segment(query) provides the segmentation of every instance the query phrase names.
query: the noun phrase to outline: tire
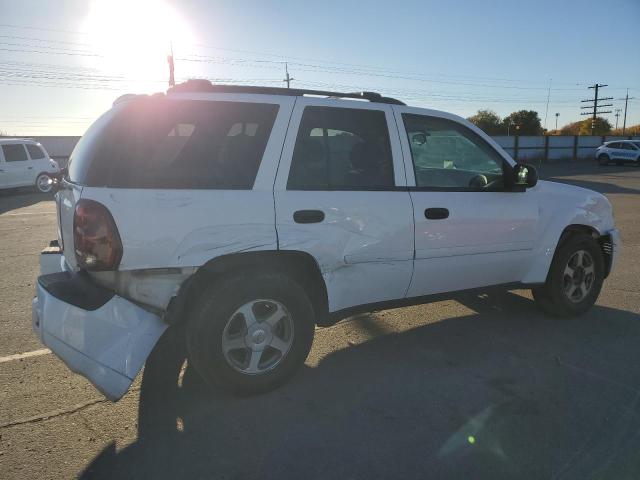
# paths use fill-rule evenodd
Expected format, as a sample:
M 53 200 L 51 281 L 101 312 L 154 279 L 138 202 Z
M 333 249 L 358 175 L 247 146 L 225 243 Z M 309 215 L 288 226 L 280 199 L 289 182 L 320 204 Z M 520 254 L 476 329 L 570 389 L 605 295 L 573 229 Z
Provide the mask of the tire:
M 215 283 L 203 287 L 192 309 L 188 312 L 186 338 L 189 359 L 197 371 L 210 386 L 223 388 L 240 394 L 254 394 L 269 391 L 286 382 L 304 362 L 311 348 L 315 327 L 314 309 L 303 289 L 284 274 L 273 272 L 244 272 L 227 276 Z M 272 328 L 268 319 L 281 319 L 272 321 Z
M 608 155 L 604 154 L 600 154 L 597 159 L 599 164 L 599 165 L 604 166 L 608 164 L 610 159 L 609 159 Z
M 597 299 L 603 284 L 604 276 L 604 257 L 599 245 L 591 236 L 584 234 L 576 234 L 571 236 L 560 245 L 554 256 L 545 284 L 532 290 L 533 296 L 536 302 L 547 314 L 558 317 L 573 317 L 581 315 L 591 308 Z M 573 272 L 572 276 L 568 272 Z
M 52 188 L 53 188 L 52 179 L 49 175 L 45 173 L 40 173 L 36 179 L 35 186 L 38 191 L 42 193 L 47 193 L 51 192 Z

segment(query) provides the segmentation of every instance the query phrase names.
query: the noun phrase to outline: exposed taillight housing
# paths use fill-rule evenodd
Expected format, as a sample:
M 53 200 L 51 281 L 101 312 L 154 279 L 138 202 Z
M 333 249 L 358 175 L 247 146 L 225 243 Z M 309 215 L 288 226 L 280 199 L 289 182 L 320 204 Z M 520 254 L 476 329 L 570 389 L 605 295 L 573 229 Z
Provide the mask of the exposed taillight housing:
M 87 199 L 80 199 L 76 204 L 74 214 L 74 245 L 76 260 L 80 268 L 93 271 L 116 270 L 120 263 L 123 251 L 122 244 L 116 224 L 109 210 L 99 202 Z

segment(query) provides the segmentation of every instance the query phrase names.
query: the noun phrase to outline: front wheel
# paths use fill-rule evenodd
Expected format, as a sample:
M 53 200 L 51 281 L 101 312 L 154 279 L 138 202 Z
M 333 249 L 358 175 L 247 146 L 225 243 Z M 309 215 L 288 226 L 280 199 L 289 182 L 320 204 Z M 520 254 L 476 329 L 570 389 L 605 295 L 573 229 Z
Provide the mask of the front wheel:
M 315 330 L 315 321 L 313 308 L 304 290 L 287 276 L 279 273 L 253 273 L 247 272 L 228 276 L 201 289 L 201 293 L 188 317 L 186 341 L 190 360 L 200 375 L 212 386 L 219 386 L 240 393 L 261 393 L 272 389 L 287 381 L 304 362 L 310 350 Z
M 609 163 L 609 159 L 608 155 L 604 154 L 602 154 L 597 157 L 599 165 L 603 166 L 608 164 Z
M 42 193 L 48 193 L 52 191 L 53 185 L 53 180 L 47 173 L 42 173 L 37 177 L 35 185 L 38 191 Z
M 547 313 L 554 316 L 569 317 L 581 315 L 591 308 L 597 299 L 604 281 L 604 261 L 603 254 L 596 240 L 584 233 L 572 236 L 560 245 L 550 268 L 545 285 L 532 289 L 534 298 L 540 307 Z

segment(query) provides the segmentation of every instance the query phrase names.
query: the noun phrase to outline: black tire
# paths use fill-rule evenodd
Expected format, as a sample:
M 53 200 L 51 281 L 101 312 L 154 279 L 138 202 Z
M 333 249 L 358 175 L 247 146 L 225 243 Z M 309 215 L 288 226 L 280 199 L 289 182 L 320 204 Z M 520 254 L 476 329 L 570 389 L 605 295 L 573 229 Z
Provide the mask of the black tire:
M 197 300 L 188 313 L 186 336 L 186 340 L 189 359 L 197 371 L 211 387 L 217 386 L 240 394 L 253 394 L 269 391 L 284 383 L 302 366 L 311 348 L 315 327 L 314 310 L 304 290 L 287 276 L 277 272 L 243 272 L 226 276 L 213 284 L 202 287 Z M 287 310 L 293 326 L 290 334 L 291 344 L 288 350 L 273 368 L 261 373 L 251 374 L 240 372 L 225 358 L 222 345 L 226 327 L 237 309 L 247 303 L 260 299 L 268 299 L 281 303 Z M 251 356 L 251 351 L 247 349 L 247 354 Z
M 621 161 L 617 161 L 616 164 L 617 166 L 621 166 L 625 163 Z
M 551 265 L 545 284 L 532 290 L 534 299 L 543 311 L 550 315 L 558 317 L 573 317 L 581 315 L 591 308 L 597 299 L 601 290 L 604 278 L 604 259 L 602 251 L 597 241 L 589 235 L 583 234 L 574 234 L 561 243 L 557 250 Z M 572 301 L 565 292 L 565 286 L 569 284 L 565 275 L 565 268 L 572 257 L 580 250 L 587 252 L 590 256 L 592 261 L 594 276 L 587 294 L 578 301 Z
M 40 173 L 36 179 L 35 186 L 38 191 L 42 193 L 47 193 L 51 192 L 52 188 L 53 188 L 51 176 L 46 173 Z
M 610 160 L 607 154 L 600 154 L 597 159 L 598 159 L 598 161 L 599 165 L 604 166 L 608 164 Z

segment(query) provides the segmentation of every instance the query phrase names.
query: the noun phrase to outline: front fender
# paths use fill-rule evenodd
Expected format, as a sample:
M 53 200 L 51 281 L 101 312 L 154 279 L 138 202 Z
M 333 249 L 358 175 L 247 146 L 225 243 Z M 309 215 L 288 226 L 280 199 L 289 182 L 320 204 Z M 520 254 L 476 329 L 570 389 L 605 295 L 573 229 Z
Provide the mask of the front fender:
M 605 235 L 614 229 L 612 210 L 611 205 L 606 197 L 594 191 L 569 185 L 545 181 L 541 181 L 536 188 L 531 190 L 532 196 L 532 201 L 536 201 L 539 207 L 539 218 L 536 246 L 532 252 L 530 264 L 522 280 L 526 284 L 545 283 L 552 260 L 561 237 L 567 227 L 574 226 L 584 226 L 594 230 L 599 235 Z

